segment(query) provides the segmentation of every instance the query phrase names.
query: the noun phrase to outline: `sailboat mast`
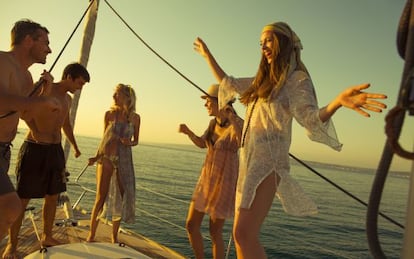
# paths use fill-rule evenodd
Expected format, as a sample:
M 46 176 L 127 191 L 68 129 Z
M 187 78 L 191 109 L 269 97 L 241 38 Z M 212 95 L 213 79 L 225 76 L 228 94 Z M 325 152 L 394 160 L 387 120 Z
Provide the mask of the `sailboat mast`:
M 88 12 L 86 23 L 84 29 L 83 40 L 82 40 L 80 57 L 79 59 L 79 63 L 86 67 L 89 59 L 89 56 L 95 32 L 95 28 L 97 17 L 99 2 L 99 0 L 89 0 L 94 2 Z M 70 123 L 74 129 L 78 105 L 81 93 L 81 90 L 78 90 L 73 96 L 72 103 L 69 115 Z M 64 149 L 65 159 L 67 160 L 70 150 L 70 145 L 69 141 L 65 138 Z

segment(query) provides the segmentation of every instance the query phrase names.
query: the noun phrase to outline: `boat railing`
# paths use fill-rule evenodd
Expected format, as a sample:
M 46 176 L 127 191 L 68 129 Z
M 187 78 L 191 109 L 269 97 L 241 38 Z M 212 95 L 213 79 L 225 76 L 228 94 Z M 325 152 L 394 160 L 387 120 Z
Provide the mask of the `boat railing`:
M 89 164 L 86 164 L 76 178 L 75 177 L 74 183 L 68 182 L 69 185 L 75 185 L 82 189 L 82 191 L 80 195 L 72 206 L 72 209 L 75 209 L 79 204 L 83 198 L 88 192 L 96 194 L 96 190 L 91 189 L 86 187 L 79 183 L 79 180 L 81 177 L 86 171 L 86 170 L 89 166 Z
M 75 178 L 74 182 L 69 182 L 66 184 L 79 187 L 82 191 L 81 193 L 75 202 L 72 206 L 72 210 L 76 208 L 87 193 L 92 193 L 96 194 L 96 190 L 86 187 L 80 183 L 80 179 L 86 171 L 86 169 L 90 166 L 87 164 Z M 168 199 L 179 202 L 189 204 L 189 202 L 188 201 L 184 201 L 156 191 L 139 184 L 137 184 L 137 187 L 146 191 L 162 197 Z M 150 216 L 157 218 L 162 221 L 166 221 L 151 213 L 144 210 L 138 208 L 140 211 Z M 166 222 L 168 223 L 175 226 L 179 227 L 184 230 L 186 229 L 182 227 L 170 222 Z
M 73 204 L 70 209 L 73 210 L 77 208 L 86 194 L 91 193 L 96 194 L 96 190 L 86 187 L 80 182 L 81 178 L 87 170 L 90 164 L 86 164 L 82 169 L 79 174 L 75 177 L 74 182 L 67 182 L 67 185 L 79 187 L 82 190 L 79 196 Z M 189 204 L 190 202 L 179 199 L 166 194 L 164 194 L 146 187 L 140 184 L 137 184 L 137 188 L 139 188 L 153 194 L 173 201 L 182 203 Z M 140 212 L 150 217 L 157 219 L 157 220 L 170 225 L 179 229 L 186 232 L 185 227 L 174 223 L 168 220 L 158 216 L 152 213 L 140 208 L 135 208 Z M 230 232 L 227 246 L 227 250 L 225 258 L 228 258 L 230 252 L 232 241 L 232 233 Z M 76 220 L 68 216 L 69 222 L 76 222 Z M 203 235 L 203 238 L 211 241 L 210 237 Z M 120 229 L 122 231 L 126 231 L 121 228 Z

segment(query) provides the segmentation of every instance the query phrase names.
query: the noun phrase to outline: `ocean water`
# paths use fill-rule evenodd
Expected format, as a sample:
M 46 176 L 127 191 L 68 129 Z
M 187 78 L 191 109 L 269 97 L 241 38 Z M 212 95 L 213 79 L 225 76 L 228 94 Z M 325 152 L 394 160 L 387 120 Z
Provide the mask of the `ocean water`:
M 283 212 L 279 200 L 275 199 L 271 210 L 261 230 L 261 239 L 269 258 L 372 258 L 368 247 L 365 229 L 366 207 L 345 194 L 305 167 L 292 162 L 291 173 L 301 184 L 304 189 L 318 203 L 319 215 L 303 218 L 290 216 Z M 121 227 L 138 232 L 151 239 L 171 248 L 192 259 L 192 251 L 184 228 L 188 205 L 204 159 L 205 151 L 190 145 L 140 143 L 133 150 L 137 189 L 136 198 L 136 223 L 132 225 L 121 224 Z M 363 201 L 368 202 L 372 183 L 375 176 L 375 170 L 341 167 L 332 165 L 314 164 L 312 168 Z M 404 225 L 409 184 L 408 174 L 390 174 L 387 179 L 380 208 L 381 212 Z M 388 258 L 400 258 L 404 230 L 379 216 L 378 226 L 379 238 L 383 250 Z M 87 159 L 95 154 L 100 139 L 87 137 L 77 136 L 77 141 L 82 153 L 81 157 L 75 159 L 71 153 L 66 166 L 71 174 L 69 178 L 71 183 L 87 164 Z M 78 181 L 87 187 L 95 189 L 95 167 L 89 167 Z M 9 174 L 14 181 L 13 172 L 18 149 L 24 136 L 23 132 L 16 137 L 12 153 L 12 166 Z M 202 230 L 205 237 L 206 258 L 212 258 L 210 241 L 208 237 L 208 222 L 206 216 Z M 90 211 L 95 194 L 86 194 L 80 205 Z M 67 190 L 73 204 L 81 190 L 70 184 Z M 232 221 L 227 221 L 224 228 L 224 237 L 227 243 L 230 237 Z M 234 244 L 230 243 L 228 258 L 235 258 Z M 33 200 L 34 205 L 42 200 Z

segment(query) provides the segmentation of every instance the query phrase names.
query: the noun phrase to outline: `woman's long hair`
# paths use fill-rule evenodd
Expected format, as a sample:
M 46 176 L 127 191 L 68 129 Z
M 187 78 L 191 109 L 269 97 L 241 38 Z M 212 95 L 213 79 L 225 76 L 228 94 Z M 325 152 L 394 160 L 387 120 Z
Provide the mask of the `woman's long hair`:
M 116 86 L 115 91 L 117 91 L 123 94 L 127 97 L 127 103 L 122 107 L 117 106 L 119 105 L 114 104 L 112 105 L 111 110 L 121 110 L 121 111 L 126 113 L 128 120 L 129 120 L 131 114 L 135 112 L 136 110 L 136 97 L 134 89 L 129 85 L 121 84 L 121 83 Z

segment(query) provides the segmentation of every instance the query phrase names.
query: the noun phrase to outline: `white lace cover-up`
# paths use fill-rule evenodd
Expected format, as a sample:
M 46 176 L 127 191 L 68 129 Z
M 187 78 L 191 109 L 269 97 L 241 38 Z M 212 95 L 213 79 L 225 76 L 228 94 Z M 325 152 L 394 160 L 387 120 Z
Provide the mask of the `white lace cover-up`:
M 306 128 L 308 137 L 313 140 L 327 145 L 340 152 L 342 145 L 338 140 L 332 120 L 322 123 L 319 117 L 319 110 L 312 81 L 307 74 L 301 71 L 295 71 L 289 77 L 280 91 L 275 97 L 272 93 L 268 99 L 259 98 L 252 111 L 252 103 L 248 105 L 244 122 L 243 135 L 246 134 L 244 146 L 240 148 L 239 174 L 236 197 L 236 209 L 243 208 L 250 208 L 255 196 L 257 187 L 270 173 L 277 173 L 280 179 L 276 195 L 280 200 L 286 213 L 297 216 L 304 216 L 316 214 L 318 210 L 316 205 L 304 192 L 296 180 L 290 176 L 289 151 L 291 140 L 292 119 L 294 118 L 301 125 Z M 241 78 L 225 77 L 222 81 L 219 88 L 219 108 L 224 107 L 227 101 L 243 93 L 251 84 L 254 78 Z

